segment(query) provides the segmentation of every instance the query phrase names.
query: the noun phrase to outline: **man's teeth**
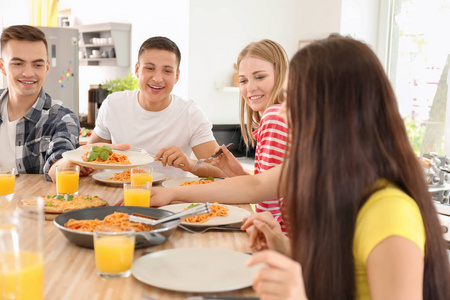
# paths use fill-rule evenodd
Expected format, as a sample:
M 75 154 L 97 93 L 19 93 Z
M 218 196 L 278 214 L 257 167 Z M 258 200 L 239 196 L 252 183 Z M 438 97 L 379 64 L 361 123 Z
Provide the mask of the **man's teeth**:
M 151 88 L 158 89 L 163 89 L 163 87 L 159 87 L 150 85 Z
M 22 81 L 24 80 L 20 81 L 26 84 L 33 84 L 36 82 L 34 81 Z
M 249 97 L 250 100 L 256 100 L 261 98 L 264 96 L 256 96 L 252 97 Z

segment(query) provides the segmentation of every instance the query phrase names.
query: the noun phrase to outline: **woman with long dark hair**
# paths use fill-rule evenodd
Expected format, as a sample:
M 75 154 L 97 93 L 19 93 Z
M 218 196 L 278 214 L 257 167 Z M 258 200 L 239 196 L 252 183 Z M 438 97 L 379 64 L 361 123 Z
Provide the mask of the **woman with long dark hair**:
M 270 267 L 260 270 L 254 279 L 254 288 L 262 299 L 426 299 L 439 300 L 450 299 L 450 274 L 445 242 L 420 164 L 409 143 L 403 122 L 398 111 L 395 95 L 380 63 L 368 46 L 350 38 L 333 36 L 309 45 L 298 52 L 290 63 L 286 108 L 286 114 L 291 144 L 281 175 L 279 190 L 284 197 L 283 217 L 287 224 L 290 240 L 282 238 L 277 224 L 267 215 L 251 215 L 242 228 L 255 227 L 260 234 L 252 236 L 252 244 L 286 254 L 291 257 L 270 250 L 254 254 L 248 265 L 264 262 Z

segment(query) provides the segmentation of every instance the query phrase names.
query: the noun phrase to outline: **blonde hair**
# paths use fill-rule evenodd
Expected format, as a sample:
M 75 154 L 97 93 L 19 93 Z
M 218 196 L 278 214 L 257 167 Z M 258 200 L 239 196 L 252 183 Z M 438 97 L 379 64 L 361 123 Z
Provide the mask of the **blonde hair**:
M 249 56 L 258 58 L 271 63 L 274 68 L 275 81 L 272 93 L 266 108 L 274 104 L 281 104 L 284 100 L 282 90 L 284 78 L 287 70 L 289 61 L 286 53 L 283 47 L 272 40 L 265 39 L 260 41 L 251 43 L 242 50 L 238 56 L 237 62 L 238 70 L 242 59 Z M 247 148 L 251 145 L 254 148 L 256 141 L 252 133 L 254 127 L 260 126 L 259 125 L 261 118 L 260 112 L 252 110 L 250 106 L 245 101 L 244 97 L 241 94 L 240 99 L 240 122 L 242 134 Z

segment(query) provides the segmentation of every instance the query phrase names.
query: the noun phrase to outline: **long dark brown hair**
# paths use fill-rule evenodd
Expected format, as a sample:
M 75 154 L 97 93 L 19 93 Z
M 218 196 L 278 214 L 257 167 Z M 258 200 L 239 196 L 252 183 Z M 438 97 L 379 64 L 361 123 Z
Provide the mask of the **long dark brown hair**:
M 357 213 L 374 191 L 373 186 L 378 179 L 384 178 L 393 183 L 415 200 L 422 215 L 426 236 L 423 287 L 423 299 L 450 299 L 450 279 L 448 259 L 440 226 L 420 164 L 409 143 L 403 122 L 398 111 L 396 100 L 390 84 L 378 59 L 368 46 L 350 38 L 332 36 L 327 39 L 315 42 L 304 48 L 295 55 L 290 64 L 287 107 L 291 144 L 288 163 L 284 166 L 283 183 L 287 180 L 285 202 L 289 224 L 288 228 L 292 243 L 292 257 L 301 264 L 308 299 L 354 299 L 356 294 L 353 251 L 352 247 Z

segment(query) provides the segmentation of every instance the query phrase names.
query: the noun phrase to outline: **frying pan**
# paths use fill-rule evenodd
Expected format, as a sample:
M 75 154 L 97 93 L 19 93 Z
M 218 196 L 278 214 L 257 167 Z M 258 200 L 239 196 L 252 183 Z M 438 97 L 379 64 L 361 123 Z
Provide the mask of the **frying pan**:
M 136 213 L 156 218 L 162 218 L 173 214 L 173 212 L 161 209 L 144 207 L 126 206 L 108 206 L 104 207 L 99 207 L 89 208 L 71 211 L 62 214 L 55 218 L 54 223 L 69 241 L 79 246 L 89 248 L 93 248 L 93 232 L 84 232 L 71 229 L 64 227 L 64 225 L 69 219 L 84 220 L 89 220 L 98 219 L 103 220 L 105 216 L 118 212 L 130 214 Z M 172 233 L 180 223 L 181 219 L 176 219 L 162 224 L 155 229 L 150 231 L 136 232 L 135 244 L 135 248 L 149 247 L 163 243 Z

